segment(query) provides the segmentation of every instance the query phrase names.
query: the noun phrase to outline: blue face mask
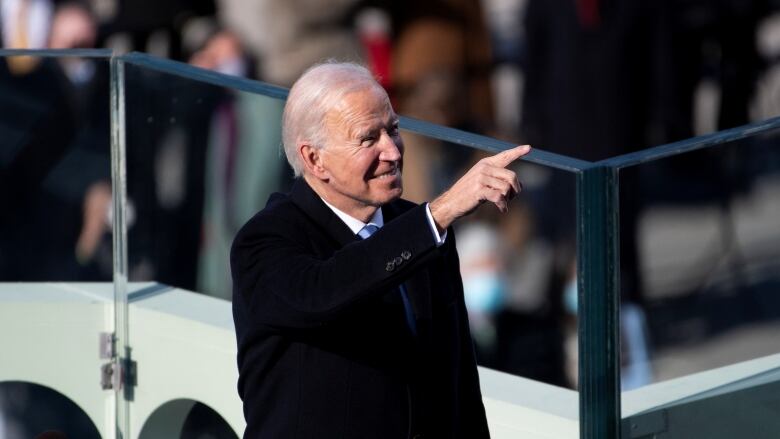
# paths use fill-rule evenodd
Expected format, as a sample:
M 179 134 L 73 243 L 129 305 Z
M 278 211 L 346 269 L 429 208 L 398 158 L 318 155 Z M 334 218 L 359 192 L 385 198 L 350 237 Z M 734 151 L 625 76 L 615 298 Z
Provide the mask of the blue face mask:
M 464 289 L 465 301 L 467 308 L 470 312 L 481 313 L 494 313 L 500 310 L 503 304 L 506 288 L 504 282 L 497 273 L 485 272 L 468 276 L 464 281 Z
M 563 295 L 563 304 L 566 311 L 572 314 L 576 315 L 578 307 L 578 294 L 577 281 L 576 277 L 569 281 L 566 285 Z

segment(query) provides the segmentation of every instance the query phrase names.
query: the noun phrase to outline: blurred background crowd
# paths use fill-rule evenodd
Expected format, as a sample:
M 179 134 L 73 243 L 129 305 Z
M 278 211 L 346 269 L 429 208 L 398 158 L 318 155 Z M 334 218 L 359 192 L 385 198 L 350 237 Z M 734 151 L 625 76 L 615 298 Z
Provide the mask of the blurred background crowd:
M 595 161 L 780 115 L 780 1 L 772 0 L 113 0 L 0 0 L 2 48 L 111 48 L 118 53 L 140 51 L 222 73 L 289 87 L 309 65 L 331 58 L 366 63 L 388 91 L 399 114 L 590 161 Z M 655 165 L 621 171 L 620 262 L 623 387 L 628 388 L 777 351 L 769 336 L 780 329 L 780 307 L 775 292 L 780 280 L 764 274 L 778 268 L 778 144 L 770 135 L 762 141 L 693 153 Z M 130 280 L 151 280 L 230 299 L 227 249 L 235 232 L 265 201 L 269 192 L 288 188 L 292 177 L 279 152 L 280 102 L 127 65 L 126 71 L 129 258 Z M 0 64 L 0 281 L 108 281 L 112 280 L 109 73 L 107 61 L 79 57 L 52 59 L 14 55 Z M 517 165 L 526 194 L 505 216 L 484 208 L 457 227 L 462 276 L 479 362 L 486 366 L 553 384 L 577 388 L 576 196 L 574 174 L 525 163 Z M 430 199 L 485 153 L 406 132 L 405 198 L 420 202 Z M 744 336 L 751 347 L 734 354 L 735 334 L 746 328 L 758 331 Z

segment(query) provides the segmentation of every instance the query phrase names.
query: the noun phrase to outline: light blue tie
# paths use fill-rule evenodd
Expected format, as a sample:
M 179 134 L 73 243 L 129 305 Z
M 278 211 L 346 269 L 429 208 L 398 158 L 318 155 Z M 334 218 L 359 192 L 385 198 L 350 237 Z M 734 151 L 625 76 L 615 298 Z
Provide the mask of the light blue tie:
M 416 328 L 416 322 L 413 313 L 411 304 L 408 297 L 407 292 L 403 284 L 399 284 L 399 288 L 405 311 L 406 318 L 408 326 L 412 333 L 416 336 L 417 333 Z M 369 237 L 380 228 L 374 224 L 366 224 L 357 234 L 363 239 L 365 239 Z

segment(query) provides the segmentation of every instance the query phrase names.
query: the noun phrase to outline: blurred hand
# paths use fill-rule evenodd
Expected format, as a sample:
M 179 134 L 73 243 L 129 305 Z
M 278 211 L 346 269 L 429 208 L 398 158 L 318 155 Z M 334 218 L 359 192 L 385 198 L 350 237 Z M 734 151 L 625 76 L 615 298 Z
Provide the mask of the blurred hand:
M 112 196 L 111 187 L 108 183 L 103 181 L 91 184 L 85 195 L 83 209 L 83 223 L 80 235 L 77 242 L 75 251 L 77 260 L 82 264 L 88 263 L 92 258 L 104 234 L 108 227 L 107 218 L 108 209 L 110 208 Z
M 529 153 L 532 148 L 528 145 L 522 145 L 481 160 L 475 165 L 448 190 L 433 201 L 429 205 L 433 219 L 440 231 L 443 231 L 457 219 L 469 214 L 486 201 L 492 202 L 503 213 L 508 212 L 508 203 L 522 189 L 515 173 L 505 168 L 521 157 Z
M 189 63 L 195 66 L 237 76 L 242 76 L 246 73 L 244 63 L 242 46 L 237 36 L 229 31 L 221 31 L 214 35 L 207 41 L 202 49 L 197 52 L 190 58 Z

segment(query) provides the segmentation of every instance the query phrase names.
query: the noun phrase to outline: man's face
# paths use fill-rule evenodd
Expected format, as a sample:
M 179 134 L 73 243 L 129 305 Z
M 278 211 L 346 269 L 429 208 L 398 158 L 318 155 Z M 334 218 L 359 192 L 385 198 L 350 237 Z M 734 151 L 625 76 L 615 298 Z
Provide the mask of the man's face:
M 400 197 L 403 191 L 401 174 L 402 168 L 403 146 L 398 127 L 398 118 L 392 108 L 385 91 L 377 87 L 369 87 L 346 95 L 342 102 L 326 114 L 327 141 L 321 152 L 322 165 L 326 172 L 328 178 L 324 181 L 325 199 L 347 213 L 359 218 L 356 212 L 364 211 L 369 206 L 378 207 Z

